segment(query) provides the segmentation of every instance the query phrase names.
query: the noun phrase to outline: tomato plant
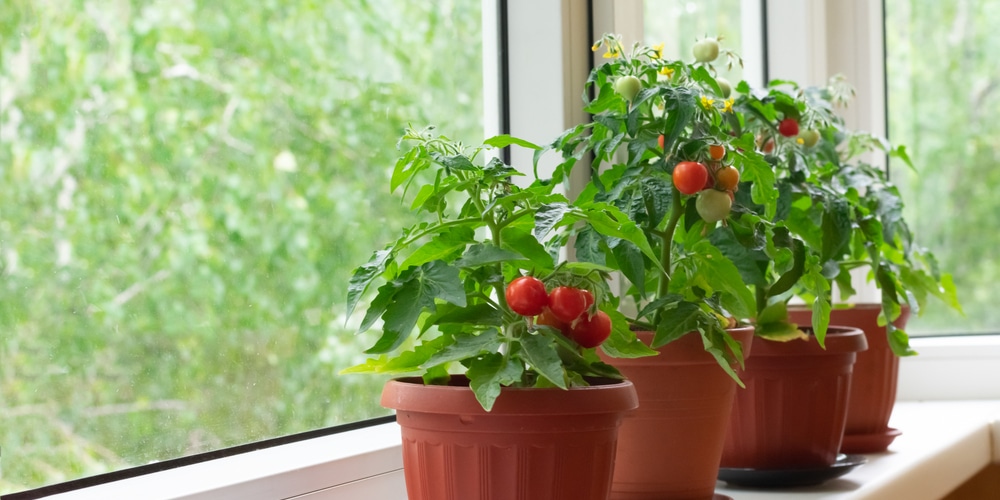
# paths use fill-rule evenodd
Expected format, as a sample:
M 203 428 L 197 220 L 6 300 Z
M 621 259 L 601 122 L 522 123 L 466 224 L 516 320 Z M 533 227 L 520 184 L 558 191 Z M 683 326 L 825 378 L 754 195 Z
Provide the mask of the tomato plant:
M 704 188 L 709 177 L 707 167 L 703 164 L 698 162 L 684 161 L 676 165 L 672 175 L 673 183 L 677 190 L 683 194 L 690 195 L 696 193 Z
M 604 311 L 599 311 L 591 316 L 585 315 L 572 325 L 567 335 L 569 337 L 583 347 L 588 348 L 596 347 L 603 343 L 610 335 L 612 328 L 612 324 L 609 316 Z
M 563 333 L 564 335 L 568 333 L 569 329 L 569 323 L 560 320 L 555 316 L 550 308 L 545 307 L 541 313 L 536 317 L 535 322 L 538 325 L 548 326 L 556 329 Z
M 541 313 L 548 304 L 549 299 L 543 283 L 539 279 L 529 276 L 522 276 L 512 280 L 505 290 L 505 297 L 510 308 L 514 312 L 523 316 L 535 316 Z
M 717 222 L 724 219 L 729 215 L 732 204 L 732 200 L 729 195 L 725 192 L 714 189 L 709 189 L 699 192 L 696 202 L 696 208 L 699 215 L 705 221 L 711 223 Z
M 799 131 L 799 126 L 798 121 L 793 118 L 784 118 L 779 124 L 778 129 L 779 133 L 785 137 L 792 137 L 798 135 Z
M 549 294 L 548 300 L 550 309 L 554 317 L 564 322 L 568 323 L 575 320 L 583 314 L 587 307 L 587 301 L 586 297 L 581 289 L 564 286 L 560 286 L 553 289 Z
M 720 189 L 727 191 L 731 191 L 735 189 L 739 182 L 740 176 L 739 171 L 735 168 L 731 166 L 727 166 L 716 172 L 716 186 Z

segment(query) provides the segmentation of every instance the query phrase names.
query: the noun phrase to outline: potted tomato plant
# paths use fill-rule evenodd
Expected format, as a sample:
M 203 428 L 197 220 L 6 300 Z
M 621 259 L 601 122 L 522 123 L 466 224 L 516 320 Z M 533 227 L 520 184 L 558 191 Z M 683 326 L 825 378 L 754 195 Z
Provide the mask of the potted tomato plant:
M 659 356 L 630 359 L 606 359 L 635 383 L 641 407 L 627 417 L 620 434 L 612 498 L 709 498 L 713 495 L 730 408 L 739 382 L 738 370 L 749 350 L 754 331 L 749 321 L 757 316 L 757 298 L 742 276 L 741 267 L 756 265 L 742 258 L 763 243 L 745 240 L 727 222 L 735 211 L 746 211 L 732 203 L 744 180 L 760 180 L 749 189 L 750 197 L 774 213 L 778 201 L 770 195 L 775 175 L 749 133 L 741 134 L 733 124 L 743 120 L 730 84 L 714 75 L 713 65 L 721 53 L 736 62 L 739 56 L 720 48 L 715 38 L 699 42 L 692 62 L 665 60 L 658 48 L 637 45 L 627 51 L 617 36 L 605 35 L 592 47 L 603 52 L 608 62 L 593 69 L 587 81 L 585 109 L 594 119 L 570 129 L 546 147 L 561 152 L 564 160 L 554 171 L 553 180 L 560 183 L 585 157 L 590 162 L 591 180 L 573 202 L 580 208 L 612 205 L 642 230 L 655 257 L 627 240 L 602 235 L 593 227 L 575 228 L 575 254 L 579 260 L 607 266 L 621 273 L 627 283 L 623 295 L 631 311 L 626 318 L 643 342 L 659 352 Z M 791 236 L 786 232 L 769 238 L 770 250 L 781 263 L 770 270 L 779 275 L 790 267 Z M 727 252 L 744 246 L 748 249 L 735 256 Z
M 477 499 L 479 492 L 489 491 L 492 498 L 605 499 L 609 489 L 618 427 L 623 414 L 637 405 L 633 386 L 613 367 L 599 360 L 594 348 L 602 344 L 617 355 L 640 356 L 652 353 L 636 339 L 616 309 L 618 300 L 607 287 L 607 268 L 590 263 L 566 263 L 557 259 L 572 226 L 594 228 L 599 234 L 631 242 L 651 255 L 640 229 L 611 206 L 576 207 L 544 181 L 520 187 L 512 181 L 520 173 L 497 158 L 486 158 L 492 149 L 515 145 L 539 150 L 534 144 L 508 136 L 493 137 L 479 147 L 466 147 L 428 130 L 408 130 L 400 142 L 408 146 L 390 174 L 390 189 L 401 190 L 424 220 L 402 230 L 397 238 L 355 270 L 347 289 L 350 310 L 363 302 L 368 307 L 359 330 L 377 327 L 382 333 L 367 353 L 375 357 L 345 372 L 391 373 L 399 377 L 386 383 L 381 404 L 395 410 L 403 435 L 404 470 L 409 499 Z M 583 468 L 591 472 L 583 478 L 575 473 Z
M 905 325 L 911 311 L 924 312 L 929 298 L 934 297 L 961 311 L 950 276 L 938 270 L 932 253 L 917 245 L 912 232 L 902 216 L 903 201 L 897 188 L 888 181 L 885 170 L 866 163 L 863 155 L 874 153 L 898 158 L 911 167 L 905 147 L 893 147 L 884 140 L 865 132 L 850 130 L 833 110 L 845 104 L 854 92 L 840 77 L 834 77 L 828 86 L 817 88 L 799 88 L 790 82 L 779 82 L 809 104 L 796 116 L 804 129 L 794 141 L 783 141 L 781 149 L 775 152 L 775 161 L 797 174 L 789 177 L 782 189 L 789 193 L 792 209 L 787 225 L 805 240 L 822 249 L 822 277 L 839 292 L 839 304 L 833 304 L 829 319 L 833 324 L 857 327 L 865 332 L 870 349 L 859 353 L 855 365 L 842 452 L 863 453 L 884 451 L 900 431 L 887 427 L 895 397 L 899 357 L 915 354 L 909 345 Z M 855 293 L 851 270 L 867 269 L 868 278 L 880 291 L 880 303 L 852 303 L 851 298 Z M 813 315 L 805 307 L 791 309 L 791 322 L 811 324 Z M 813 301 L 817 294 L 796 290 L 808 302 L 827 307 L 825 300 Z

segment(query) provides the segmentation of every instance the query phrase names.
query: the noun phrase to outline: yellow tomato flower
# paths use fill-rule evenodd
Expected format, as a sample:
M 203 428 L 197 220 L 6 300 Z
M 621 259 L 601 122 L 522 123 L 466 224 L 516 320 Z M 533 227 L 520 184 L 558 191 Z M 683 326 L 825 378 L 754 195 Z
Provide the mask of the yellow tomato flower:
M 620 57 L 620 53 L 616 50 L 612 49 L 609 49 L 602 57 L 608 59 L 612 58 L 616 58 Z
M 706 96 L 702 95 L 704 96 L 701 96 L 701 104 L 704 108 L 708 109 L 712 108 L 712 107 L 714 103 L 714 99 L 711 99 Z
M 803 145 L 804 143 L 804 139 L 800 137 L 796 138 L 796 143 L 800 145 Z
M 658 74 L 663 75 L 667 77 L 667 78 L 671 78 L 674 73 L 674 70 L 669 67 L 665 66 L 661 68 L 660 69 Z
M 591 52 L 596 52 L 598 50 L 599 46 L 598 44 L 593 44 L 591 50 L 593 51 Z
M 662 43 L 654 45 L 653 44 L 652 48 L 655 52 L 655 53 L 652 57 L 655 59 L 661 59 L 662 57 L 663 49 L 664 45 L 665 44 Z
M 731 98 L 724 101 L 724 112 L 728 112 L 729 113 L 733 112 L 733 109 L 734 99 Z

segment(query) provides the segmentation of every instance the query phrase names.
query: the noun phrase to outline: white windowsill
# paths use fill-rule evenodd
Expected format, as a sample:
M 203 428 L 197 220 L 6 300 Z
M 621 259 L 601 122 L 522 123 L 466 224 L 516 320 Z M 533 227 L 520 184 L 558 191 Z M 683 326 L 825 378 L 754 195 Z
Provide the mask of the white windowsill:
M 719 490 L 738 500 L 773 498 L 832 499 L 870 499 L 879 498 L 936 499 L 964 482 L 991 462 L 1000 463 L 1000 385 L 1000 336 L 913 339 L 914 346 L 922 355 L 901 361 L 899 399 L 890 425 L 904 431 L 885 454 L 869 455 L 869 463 L 820 487 L 780 491 L 761 491 L 727 488 L 722 483 Z M 48 497 L 59 500 L 124 498 L 163 499 L 270 499 L 342 500 L 364 498 L 384 500 L 405 499 L 399 431 L 394 422 L 205 462 Z M 977 401 L 946 401 L 961 397 Z

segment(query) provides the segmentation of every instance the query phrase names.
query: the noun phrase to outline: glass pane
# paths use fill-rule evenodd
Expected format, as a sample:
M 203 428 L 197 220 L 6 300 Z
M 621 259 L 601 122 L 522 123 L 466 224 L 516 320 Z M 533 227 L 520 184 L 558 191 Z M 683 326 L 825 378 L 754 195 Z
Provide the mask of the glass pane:
M 415 2 L 406 0 L 324 1 L 67 0 L 63 1 L 9 0 L 0 12 L 0 257 L 0 446 L 3 452 L 2 493 L 380 415 L 378 396 L 384 379 L 362 375 L 338 377 L 341 368 L 360 362 L 376 336 L 352 336 L 361 318 L 345 316 L 346 285 L 350 271 L 394 237 L 409 211 L 387 188 L 397 140 L 406 125 L 438 124 L 451 137 L 472 142 L 483 140 L 481 0 Z
M 1000 80 L 995 57 L 1000 49 L 1000 37 L 995 29 L 1000 21 L 1000 3 L 989 0 L 965 0 L 947 3 L 934 0 L 886 0 L 886 28 L 889 137 L 894 143 L 906 145 L 916 171 L 894 160 L 890 172 L 907 202 L 905 213 L 918 242 L 936 253 L 942 270 L 952 273 L 965 313 L 964 317 L 937 303 L 911 322 L 908 331 L 917 334 L 996 332 L 1000 311 L 994 304 L 1000 276 L 1000 201 L 995 188 L 1000 185 L 1000 126 L 994 114 L 1000 107 Z
M 664 43 L 663 56 L 668 59 L 693 60 L 692 49 L 695 42 L 705 37 L 722 37 L 721 49 L 729 49 L 742 57 L 741 0 L 658 0 L 644 2 L 644 43 L 651 45 Z M 714 65 L 720 76 L 730 80 L 734 89 L 738 82 L 744 78 L 744 72 L 734 60 L 732 68 L 727 70 L 726 57 L 721 55 Z

